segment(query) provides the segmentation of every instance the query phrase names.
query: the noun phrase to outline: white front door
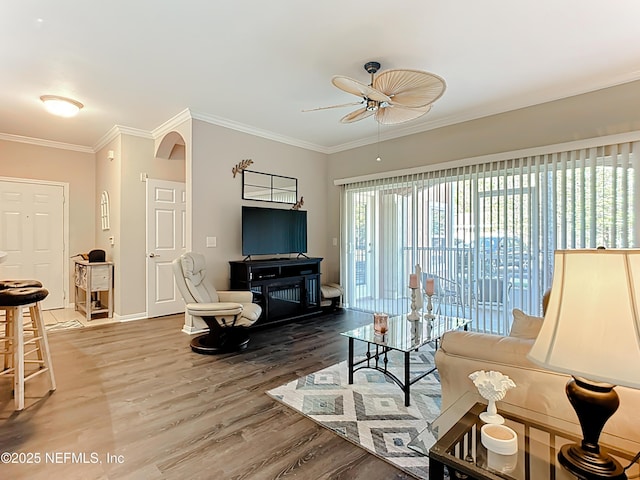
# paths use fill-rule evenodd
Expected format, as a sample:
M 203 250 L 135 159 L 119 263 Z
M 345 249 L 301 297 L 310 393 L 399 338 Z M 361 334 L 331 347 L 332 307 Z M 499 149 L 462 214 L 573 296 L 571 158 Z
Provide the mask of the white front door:
M 186 251 L 186 189 L 184 183 L 152 179 L 148 179 L 146 183 L 147 197 L 147 317 L 154 317 L 184 312 L 184 303 L 175 284 L 171 262 Z
M 0 267 L 0 279 L 35 279 L 40 281 L 50 293 L 42 303 L 42 309 L 56 309 L 65 307 L 65 258 L 64 223 L 64 186 L 60 184 L 52 184 L 24 181 L 0 180 L 0 249 L 8 253 L 7 259 Z

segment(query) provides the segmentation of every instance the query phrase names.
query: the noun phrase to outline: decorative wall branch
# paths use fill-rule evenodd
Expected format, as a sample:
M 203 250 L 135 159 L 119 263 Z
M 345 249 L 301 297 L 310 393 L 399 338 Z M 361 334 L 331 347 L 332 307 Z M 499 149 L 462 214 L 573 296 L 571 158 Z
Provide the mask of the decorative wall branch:
M 304 201 L 302 196 L 301 196 L 299 201 L 292 207 L 292 210 L 298 210 L 304 205 Z
M 235 178 L 237 174 L 241 172 L 250 166 L 253 162 L 253 160 L 249 159 L 244 159 L 235 166 L 232 168 L 233 178 Z

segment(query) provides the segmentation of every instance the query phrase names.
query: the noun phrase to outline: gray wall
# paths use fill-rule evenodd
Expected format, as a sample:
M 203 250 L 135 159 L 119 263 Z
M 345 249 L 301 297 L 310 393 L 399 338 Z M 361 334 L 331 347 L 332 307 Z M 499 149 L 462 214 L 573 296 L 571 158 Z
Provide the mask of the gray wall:
M 298 195 L 304 197 L 304 208 L 308 213 L 308 256 L 327 257 L 328 241 L 326 234 L 327 212 L 327 191 L 325 187 L 327 175 L 327 162 L 326 155 L 210 124 L 196 119 L 192 123 L 191 162 L 191 187 L 192 249 L 206 255 L 209 273 L 216 288 L 225 290 L 229 285 L 229 260 L 242 260 L 241 245 L 241 205 L 248 205 L 269 207 L 292 208 L 288 205 L 242 200 L 242 175 L 232 176 L 232 168 L 244 159 L 253 159 L 250 170 L 298 178 Z M 206 248 L 206 236 L 217 236 L 217 248 Z M 323 278 L 332 275 L 323 262 Z
M 323 258 L 323 282 L 339 280 L 339 247 L 332 244 L 332 238 L 339 238 L 340 216 L 340 188 L 333 185 L 336 179 L 411 168 L 483 155 L 640 130 L 640 81 L 619 86 L 383 142 L 379 147 L 383 162 L 375 162 L 378 146 L 371 145 L 329 155 L 314 152 L 196 120 L 186 121 L 175 129 L 186 141 L 186 162 L 156 159 L 154 140 L 126 135 L 119 135 L 95 154 L 0 140 L 0 176 L 29 178 L 70 183 L 70 254 L 85 252 L 96 247 L 105 249 L 116 264 L 116 313 L 122 316 L 135 316 L 145 311 L 145 183 L 140 181 L 139 174 L 146 171 L 150 177 L 181 181 L 187 178 L 188 210 L 188 241 L 194 250 L 204 253 L 209 263 L 214 284 L 220 289 L 228 287 L 228 260 L 241 259 L 240 205 L 270 205 L 241 200 L 241 177 L 232 178 L 231 168 L 242 160 L 252 158 L 252 170 L 298 178 L 299 194 L 304 197 L 309 217 L 309 254 Z M 99 225 L 99 197 L 105 188 L 111 195 L 111 231 L 102 232 Z M 206 236 L 217 236 L 217 248 L 205 248 Z M 107 239 L 112 234 L 117 239 L 113 249 Z M 107 159 L 107 150 L 114 150 L 114 161 Z
M 106 251 L 108 258 L 114 261 L 114 298 L 115 302 L 114 309 L 119 316 L 139 318 L 146 312 L 146 182 L 141 181 L 140 176 L 144 172 L 150 178 L 185 182 L 185 161 L 154 158 L 154 140 L 124 134 L 120 134 L 96 153 L 96 197 L 94 205 L 96 218 L 95 228 L 96 246 Z M 104 189 L 109 193 L 111 210 L 110 230 L 105 231 L 101 230 L 100 215 L 100 194 Z M 114 150 L 114 160 L 108 160 L 108 150 Z M 109 236 L 114 236 L 114 246 L 109 243 Z
M 382 142 L 379 149 L 383 162 L 376 162 L 378 146 L 370 145 L 330 155 L 328 163 L 328 237 L 338 236 L 340 228 L 340 189 L 334 186 L 334 180 L 364 175 L 412 168 L 486 155 L 640 130 L 640 81 L 638 81 L 589 93 L 441 128 L 397 139 Z M 331 257 L 327 260 L 335 264 L 339 259 Z

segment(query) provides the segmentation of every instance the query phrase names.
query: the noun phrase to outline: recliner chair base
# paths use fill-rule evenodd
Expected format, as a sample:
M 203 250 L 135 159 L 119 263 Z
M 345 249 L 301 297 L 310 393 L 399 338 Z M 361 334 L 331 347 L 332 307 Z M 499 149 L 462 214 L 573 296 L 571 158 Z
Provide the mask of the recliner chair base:
M 209 327 L 209 332 L 200 336 L 193 338 L 190 344 L 191 348 L 195 353 L 211 355 L 239 351 L 246 349 L 249 341 L 249 336 L 246 328 L 242 327 L 221 327 L 215 319 L 203 317 Z

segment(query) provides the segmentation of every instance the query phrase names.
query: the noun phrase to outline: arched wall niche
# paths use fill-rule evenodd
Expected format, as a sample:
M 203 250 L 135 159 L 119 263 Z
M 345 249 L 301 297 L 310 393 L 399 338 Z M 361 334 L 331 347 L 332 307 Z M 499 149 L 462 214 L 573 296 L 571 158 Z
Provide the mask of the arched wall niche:
M 159 158 L 173 160 L 185 160 L 186 156 L 185 141 L 181 135 L 177 132 L 173 131 L 166 134 L 161 141 L 156 152 L 156 158 Z

